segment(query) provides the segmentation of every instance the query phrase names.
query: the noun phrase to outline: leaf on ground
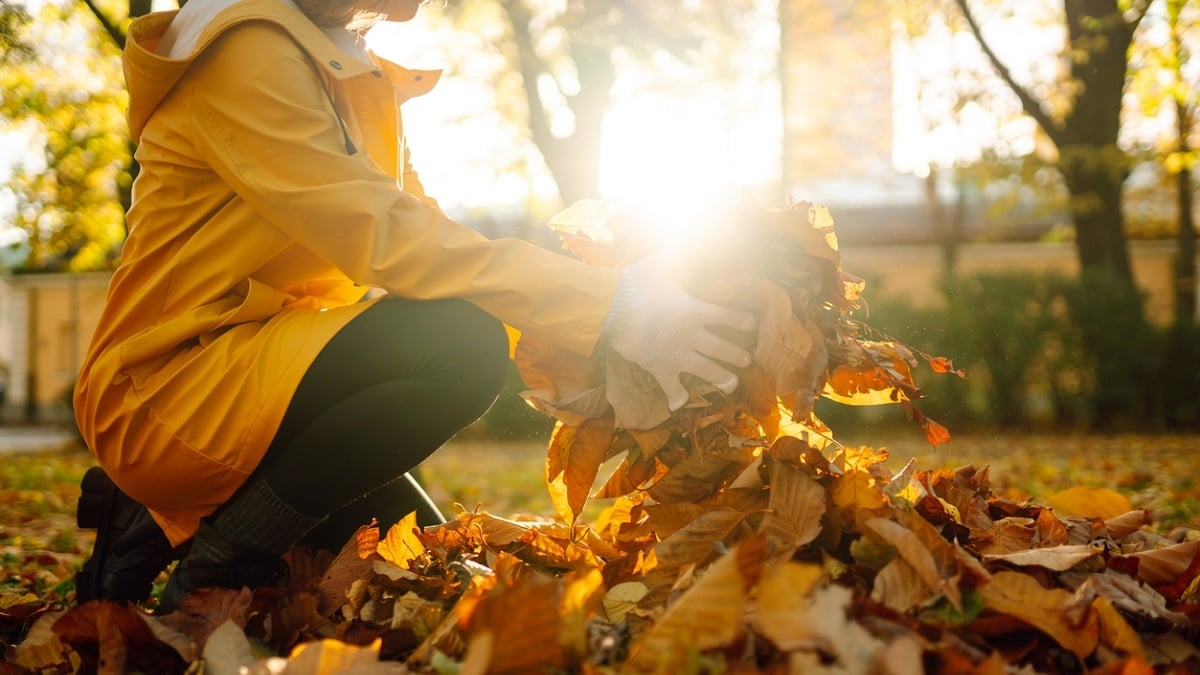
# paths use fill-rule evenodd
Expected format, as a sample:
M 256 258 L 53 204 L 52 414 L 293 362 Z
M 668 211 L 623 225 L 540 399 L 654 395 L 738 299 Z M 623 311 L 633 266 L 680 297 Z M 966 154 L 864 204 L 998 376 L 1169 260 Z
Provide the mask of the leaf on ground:
M 700 580 L 668 607 L 666 611 L 632 646 L 628 663 L 635 668 L 675 673 L 686 662 L 687 654 L 693 650 L 700 651 L 726 646 L 735 639 L 738 633 L 749 583 L 745 577 L 747 568 L 761 569 L 764 549 L 761 545 L 755 548 L 738 546 L 709 567 Z M 744 556 L 751 559 L 740 560 Z
M 1058 572 L 1066 571 L 1085 561 L 1104 553 L 1104 547 L 1087 544 L 1080 545 L 1065 545 L 1052 547 L 1021 550 L 1000 554 L 983 555 L 985 561 L 1001 561 L 1018 567 L 1033 566 L 1041 567 Z
M 346 602 L 346 592 L 354 581 L 359 579 L 372 571 L 375 549 L 378 544 L 378 527 L 373 524 L 362 526 L 350 537 L 322 575 L 317 587 L 321 600 L 318 611 L 324 616 L 329 616 Z
M 469 647 L 480 636 L 489 635 L 491 657 L 488 673 L 517 673 L 546 668 L 560 668 L 565 665 L 563 649 L 558 639 L 562 618 L 559 603 L 562 592 L 561 581 L 539 576 L 531 576 L 514 585 L 501 584 L 484 594 L 472 612 L 466 628 Z
M 825 570 L 817 565 L 793 562 L 786 562 L 781 564 L 768 566 L 759 583 L 755 607 L 755 623 L 757 630 L 769 639 L 781 650 L 788 651 L 813 646 L 817 632 L 812 626 L 813 617 L 807 611 L 807 599 L 811 591 L 825 576 Z
M 35 619 L 21 643 L 12 648 L 13 663 L 32 672 L 50 672 L 68 666 L 68 649 L 53 630 L 53 625 L 67 610 L 59 610 L 43 613 Z
M 82 657 L 86 670 L 97 670 L 101 675 L 131 672 L 178 672 L 184 662 L 173 648 L 159 641 L 142 616 L 142 611 L 132 604 L 119 604 L 107 601 L 93 601 L 67 611 L 53 623 L 52 630 L 62 642 L 68 645 Z
M 1145 660 L 1145 650 L 1141 639 L 1138 634 L 1129 624 L 1115 606 L 1107 597 L 1099 596 L 1091 604 L 1097 615 L 1100 629 L 1100 643 L 1124 656 L 1140 660 Z
M 1133 507 L 1128 498 L 1112 489 L 1105 488 L 1074 486 L 1048 496 L 1045 501 L 1062 517 L 1070 516 L 1099 518 L 1103 520 L 1117 517 L 1132 511 Z
M 1043 632 L 1080 659 L 1084 659 L 1094 651 L 1099 641 L 1099 624 L 1096 612 L 1088 610 L 1084 612 L 1081 620 L 1073 620 L 1070 610 L 1074 599 L 1071 593 L 1058 588 L 1045 588 L 1033 577 L 1018 572 L 1002 571 L 994 575 L 991 582 L 981 588 L 986 608 L 1021 620 Z
M 198 650 L 202 651 L 208 638 L 219 626 L 227 621 L 231 621 L 240 628 L 244 628 L 249 618 L 253 594 L 247 587 L 238 590 L 213 588 L 194 591 L 188 594 L 181 602 L 177 611 L 159 618 L 162 624 L 194 640 Z
M 1200 553 L 1200 540 L 1194 540 L 1160 548 L 1139 552 L 1120 557 L 1137 561 L 1137 578 L 1153 586 L 1170 584 L 1178 580 L 1192 565 Z
M 358 646 L 331 639 L 324 639 L 298 645 L 289 656 L 286 668 L 281 675 L 403 675 L 411 672 L 404 664 L 393 662 L 381 662 L 379 658 L 380 646 L 379 639 L 366 646 Z
M 1070 572 L 1062 575 L 1061 579 L 1068 587 L 1076 589 L 1077 593 L 1088 591 L 1092 592 L 1111 601 L 1115 607 L 1131 616 L 1139 617 L 1154 622 L 1166 622 L 1181 626 L 1191 626 L 1191 620 L 1185 615 L 1170 609 L 1166 598 L 1156 590 L 1144 583 L 1125 574 L 1106 569 L 1103 573 Z
M 418 529 L 417 520 L 417 515 L 414 510 L 389 528 L 386 535 L 378 544 L 376 551 L 384 560 L 403 569 L 408 569 L 412 561 L 425 553 L 425 547 L 420 537 L 414 531 Z
M 905 612 L 925 602 L 934 596 L 934 591 L 930 589 L 929 585 L 912 565 L 903 558 L 896 558 L 883 567 L 875 576 L 870 596 L 872 600 L 877 601 L 898 612 Z

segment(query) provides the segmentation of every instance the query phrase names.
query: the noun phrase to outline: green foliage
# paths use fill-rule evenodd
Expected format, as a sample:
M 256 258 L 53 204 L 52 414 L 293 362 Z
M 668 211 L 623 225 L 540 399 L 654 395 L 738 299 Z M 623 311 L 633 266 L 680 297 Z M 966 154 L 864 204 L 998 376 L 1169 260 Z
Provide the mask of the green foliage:
M 974 427 L 1009 429 L 1037 424 L 1106 430 L 1121 429 L 1146 430 L 1200 428 L 1200 405 L 1195 392 L 1200 391 L 1200 326 L 1189 323 L 1160 329 L 1148 324 L 1143 317 L 1141 296 L 1118 278 L 1100 273 L 1073 278 L 1051 273 L 990 272 L 943 279 L 943 306 L 918 308 L 899 298 L 877 299 L 868 323 L 919 349 L 947 357 L 968 373 L 965 380 L 919 371 L 914 375 L 927 396 L 921 407 L 927 414 L 958 430 Z M 822 417 L 833 425 L 837 415 L 855 414 L 826 409 Z
M 130 150 L 123 117 L 126 104 L 118 51 L 87 10 L 77 3 L 62 5 L 46 3 L 36 16 L 28 16 L 20 6 L 3 5 L 0 22 L 12 39 L 0 44 L 0 117 L 3 131 L 19 131 L 30 140 L 30 151 L 14 161 L 12 178 L 6 188 L 16 205 L 13 224 L 24 236 L 25 261 L 19 267 L 34 271 L 47 269 L 80 271 L 109 268 L 113 251 L 125 235 L 122 196 L 129 188 Z

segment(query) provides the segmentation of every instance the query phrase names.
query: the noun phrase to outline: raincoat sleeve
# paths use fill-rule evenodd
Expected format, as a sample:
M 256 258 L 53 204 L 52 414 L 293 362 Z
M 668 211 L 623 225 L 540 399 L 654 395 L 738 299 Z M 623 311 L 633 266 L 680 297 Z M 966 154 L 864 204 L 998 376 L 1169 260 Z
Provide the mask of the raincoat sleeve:
M 437 208 L 404 191 L 361 150 L 350 155 L 337 119 L 311 62 L 286 32 L 270 23 L 240 24 L 221 35 L 192 65 L 184 90 L 193 119 L 197 154 L 270 223 L 329 261 L 356 283 L 380 287 L 394 294 L 415 299 L 464 298 L 509 325 L 584 355 L 592 353 L 617 284 L 616 269 L 589 265 L 516 239 L 490 240 L 447 217 Z

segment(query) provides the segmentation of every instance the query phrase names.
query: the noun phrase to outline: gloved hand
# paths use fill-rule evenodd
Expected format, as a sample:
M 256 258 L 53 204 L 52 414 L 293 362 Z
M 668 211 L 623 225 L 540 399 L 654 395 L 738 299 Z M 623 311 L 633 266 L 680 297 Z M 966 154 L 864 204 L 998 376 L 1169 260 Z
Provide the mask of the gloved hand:
M 751 354 L 743 348 L 711 332 L 707 327 L 720 325 L 743 331 L 753 330 L 756 322 L 752 314 L 699 300 L 684 291 L 672 278 L 669 262 L 661 256 L 650 256 L 622 269 L 618 288 L 601 333 L 616 352 L 649 372 L 665 392 L 670 410 L 675 411 L 688 401 L 689 395 L 679 377 L 684 371 L 705 380 L 728 395 L 738 386 L 738 377 L 722 364 L 745 367 L 751 364 Z

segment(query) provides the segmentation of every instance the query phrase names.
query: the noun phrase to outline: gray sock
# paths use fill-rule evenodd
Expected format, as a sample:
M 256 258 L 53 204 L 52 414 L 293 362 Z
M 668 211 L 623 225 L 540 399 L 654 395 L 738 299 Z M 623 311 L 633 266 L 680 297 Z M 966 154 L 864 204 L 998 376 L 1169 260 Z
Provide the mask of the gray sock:
M 314 516 L 303 513 L 281 499 L 262 477 L 252 476 L 216 514 L 211 520 L 214 529 L 221 533 L 230 543 L 241 549 L 260 554 L 281 555 L 287 552 L 311 529 L 325 520 L 327 516 Z

